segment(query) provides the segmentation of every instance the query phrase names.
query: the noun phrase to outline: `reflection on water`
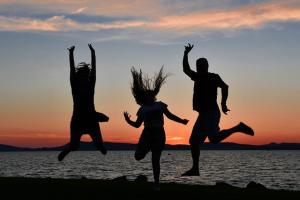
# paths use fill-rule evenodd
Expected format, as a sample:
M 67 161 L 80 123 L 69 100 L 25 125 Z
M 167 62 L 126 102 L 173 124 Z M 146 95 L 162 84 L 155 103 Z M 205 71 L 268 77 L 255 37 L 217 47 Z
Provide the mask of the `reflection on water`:
M 191 166 L 191 159 L 189 151 L 164 151 L 161 161 L 161 182 L 173 182 L 195 184 L 206 184 L 211 185 L 218 181 L 223 181 L 236 186 L 244 187 L 251 181 L 255 181 L 263 184 L 269 188 L 279 189 L 300 190 L 300 151 L 201 151 L 200 166 L 200 177 L 180 177 L 180 175 Z M 143 174 L 148 176 L 150 180 L 153 180 L 152 173 L 152 168 L 149 154 L 143 161 L 139 162 L 134 160 L 132 151 L 111 151 L 105 156 L 98 152 L 87 152 L 80 151 L 73 152 L 62 162 L 57 161 L 58 152 L 0 152 L 0 176 L 50 177 L 55 178 L 79 178 L 83 177 L 97 179 L 110 179 L 125 175 L 130 179 L 134 179 L 138 175 Z

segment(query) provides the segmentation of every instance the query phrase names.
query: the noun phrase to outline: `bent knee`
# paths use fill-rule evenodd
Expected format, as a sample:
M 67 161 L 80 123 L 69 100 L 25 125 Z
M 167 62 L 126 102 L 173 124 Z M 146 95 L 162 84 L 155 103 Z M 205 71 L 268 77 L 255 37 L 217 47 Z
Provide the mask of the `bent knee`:
M 204 143 L 205 142 L 203 142 L 199 140 L 190 140 L 189 142 L 190 146 L 199 146 Z
M 139 153 L 135 153 L 134 157 L 135 159 L 135 160 L 139 161 L 143 159 L 143 158 L 146 156 Z

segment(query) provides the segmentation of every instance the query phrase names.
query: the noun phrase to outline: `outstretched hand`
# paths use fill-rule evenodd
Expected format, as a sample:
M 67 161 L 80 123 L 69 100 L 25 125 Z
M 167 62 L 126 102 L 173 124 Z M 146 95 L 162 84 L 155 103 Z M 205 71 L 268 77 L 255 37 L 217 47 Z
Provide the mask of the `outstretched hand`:
M 126 121 L 130 121 L 130 117 L 131 117 L 129 113 L 126 111 L 123 113 Z
M 189 42 L 187 46 L 185 46 L 185 53 L 188 53 L 193 49 L 194 45 L 191 45 Z
M 96 51 L 95 50 L 92 45 L 93 44 L 88 44 L 89 47 L 92 52 Z
M 225 115 L 227 115 L 227 112 L 230 111 L 227 106 L 226 104 L 222 104 L 222 110 Z
M 71 52 L 73 52 L 75 48 L 75 46 L 71 46 L 71 47 L 67 49 Z

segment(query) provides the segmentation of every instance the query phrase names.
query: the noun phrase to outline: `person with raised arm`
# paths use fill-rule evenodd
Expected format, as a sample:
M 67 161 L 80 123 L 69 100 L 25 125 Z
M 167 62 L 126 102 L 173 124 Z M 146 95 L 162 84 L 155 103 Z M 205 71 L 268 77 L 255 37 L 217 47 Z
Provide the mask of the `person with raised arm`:
M 211 143 L 219 143 L 233 134 L 239 132 L 252 136 L 254 135 L 254 130 L 245 124 L 246 123 L 241 122 L 232 128 L 224 130 L 220 130 L 219 125 L 221 114 L 217 102 L 217 89 L 221 88 L 222 97 L 221 102 L 221 108 L 223 113 L 227 115 L 227 112 L 230 111 L 227 106 L 228 90 L 228 86 L 221 78 L 218 74 L 208 72 L 209 65 L 206 58 L 199 58 L 196 62 L 196 71 L 193 71 L 190 67 L 188 60 L 188 53 L 192 50 L 194 45 L 188 44 L 185 48 L 183 59 L 183 72 L 194 81 L 193 108 L 198 113 L 198 117 L 193 127 L 189 142 L 190 142 L 191 153 L 193 161 L 193 164 L 191 169 L 182 174 L 182 176 L 199 176 L 199 167 L 200 147 L 204 142 L 207 137 Z
M 78 63 L 77 69 L 75 68 L 74 55 L 75 45 L 68 48 L 69 52 L 70 70 L 70 80 L 72 92 L 73 102 L 73 114 L 71 119 L 70 130 L 70 141 L 69 143 L 58 156 L 58 160 L 61 161 L 65 158 L 65 156 L 71 152 L 76 150 L 79 148 L 81 136 L 84 134 L 89 134 L 92 139 L 95 146 L 100 151 L 105 155 L 108 152 L 104 146 L 99 124 L 99 122 L 105 122 L 109 120 L 107 116 L 101 113 L 95 111 L 94 99 L 96 76 L 96 58 L 95 51 L 92 45 L 88 44 L 89 48 L 91 52 L 91 65 L 84 62 Z

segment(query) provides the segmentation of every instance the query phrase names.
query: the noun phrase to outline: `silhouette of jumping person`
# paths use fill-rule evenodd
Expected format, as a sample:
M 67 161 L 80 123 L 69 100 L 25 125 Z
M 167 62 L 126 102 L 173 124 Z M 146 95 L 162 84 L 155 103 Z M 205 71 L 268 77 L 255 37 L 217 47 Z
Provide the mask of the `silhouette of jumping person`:
M 107 152 L 104 146 L 101 134 L 100 127 L 98 122 L 105 122 L 109 120 L 107 116 L 101 113 L 96 112 L 94 104 L 94 94 L 96 78 L 96 58 L 95 51 L 91 44 L 87 45 L 89 46 L 91 53 L 91 70 L 88 63 L 83 62 L 79 63 L 77 69 L 75 69 L 74 56 L 74 52 L 75 46 L 68 48 L 69 52 L 70 68 L 70 78 L 73 100 L 73 113 L 70 126 L 70 141 L 66 148 L 58 155 L 58 160 L 62 161 L 66 155 L 72 151 L 78 150 L 80 143 L 80 139 L 83 134 L 89 134 L 92 139 L 95 146 L 99 150 L 105 155 Z
M 225 130 L 220 130 L 219 125 L 221 114 L 217 102 L 217 89 L 221 88 L 222 95 L 221 106 L 223 113 L 226 114 L 229 110 L 226 103 L 228 95 L 228 85 L 222 80 L 218 74 L 208 72 L 209 65 L 206 58 L 199 58 L 196 62 L 196 72 L 191 69 L 188 60 L 188 54 L 192 49 L 194 45 L 188 44 L 185 48 L 183 60 L 183 70 L 185 74 L 191 78 L 194 82 L 193 106 L 193 110 L 199 113 L 199 115 L 195 123 L 189 140 L 192 154 L 193 164 L 191 169 L 182 174 L 182 176 L 199 176 L 199 167 L 200 145 L 202 145 L 207 137 L 211 143 L 218 143 L 225 139 L 234 133 L 241 132 L 253 136 L 254 132 L 251 128 L 242 122 L 235 126 L 229 129 Z
M 159 73 L 155 75 L 153 81 L 147 76 L 143 76 L 142 70 L 138 71 L 134 67 L 131 70 L 133 81 L 132 80 L 131 90 L 136 102 L 140 107 L 137 113 L 137 117 L 136 121 L 132 121 L 127 111 L 124 112 L 124 116 L 127 123 L 132 126 L 136 128 L 140 127 L 144 121 L 144 128 L 140 137 L 134 156 L 137 161 L 142 160 L 150 150 L 152 153 L 152 163 L 154 178 L 154 188 L 159 191 L 160 160 L 161 154 L 165 144 L 164 118 L 163 115 L 165 115 L 170 119 L 176 122 L 184 124 L 188 123 L 188 119 L 182 119 L 171 113 L 168 109 L 166 104 L 160 101 L 156 101 L 156 96 L 159 92 L 162 85 L 168 76 L 163 74 L 163 68 L 160 69 Z

